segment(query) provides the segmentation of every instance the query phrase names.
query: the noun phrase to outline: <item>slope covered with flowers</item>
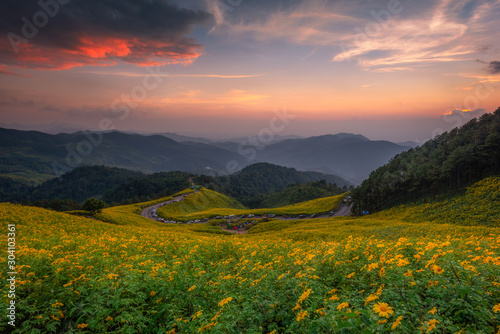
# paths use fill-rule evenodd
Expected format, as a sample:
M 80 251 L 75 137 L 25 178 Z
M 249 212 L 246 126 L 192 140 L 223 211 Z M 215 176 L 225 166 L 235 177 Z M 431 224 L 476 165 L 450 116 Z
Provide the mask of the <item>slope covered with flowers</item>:
M 500 229 L 496 227 L 406 222 L 396 217 L 337 218 L 295 221 L 273 221 L 257 225 L 246 235 L 221 235 L 209 233 L 202 225 L 148 225 L 142 221 L 140 226 L 111 224 L 31 207 L 0 203 L 0 218 L 2 225 L 15 224 L 17 241 L 17 327 L 12 327 L 1 321 L 1 333 L 85 333 L 407 333 L 496 333 L 500 324 Z M 2 285 L 1 309 L 7 308 L 6 286 Z M 5 282 L 7 269 L 3 269 L 0 278 Z M 6 267 L 5 255 L 0 261 Z

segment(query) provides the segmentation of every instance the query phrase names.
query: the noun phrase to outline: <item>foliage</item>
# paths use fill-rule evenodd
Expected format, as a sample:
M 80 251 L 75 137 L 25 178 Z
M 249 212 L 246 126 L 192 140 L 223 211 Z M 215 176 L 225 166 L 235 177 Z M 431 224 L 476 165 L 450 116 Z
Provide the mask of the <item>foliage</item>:
M 404 333 L 479 333 L 494 333 L 500 325 L 500 293 L 498 277 L 500 262 L 500 229 L 491 227 L 425 223 L 410 223 L 384 216 L 373 216 L 292 221 L 261 222 L 245 235 L 218 235 L 218 228 L 196 224 L 158 224 L 130 212 L 135 205 L 125 206 L 131 224 L 115 225 L 38 208 L 0 203 L 0 222 L 16 224 L 18 268 L 16 292 L 17 322 L 15 328 L 0 322 L 0 331 L 4 333 L 50 332 L 165 333 Z M 190 206 L 182 209 L 188 213 L 197 204 L 200 211 L 217 202 L 234 206 L 223 197 L 203 189 L 198 200 L 193 193 Z M 477 186 L 473 193 L 481 196 L 491 190 L 486 182 Z M 6 309 L 8 298 L 2 297 L 0 307 Z M 8 285 L 2 284 L 0 294 L 5 296 Z M 5 279 L 7 270 L 1 270 L 0 279 Z
M 104 207 L 106 206 L 105 202 L 102 201 L 94 198 L 88 198 L 84 203 L 82 206 L 83 210 L 90 212 L 91 214 L 95 214 L 101 212 Z
M 82 205 L 79 203 L 71 199 L 66 199 L 62 200 L 58 198 L 54 198 L 50 200 L 43 199 L 45 200 L 38 200 L 32 203 L 28 201 L 23 202 L 23 204 L 36 206 L 48 209 L 59 211 L 63 211 L 78 210 L 82 209 Z
M 269 204 L 274 199 L 268 199 L 268 202 L 261 202 L 263 194 L 278 192 L 285 189 L 291 185 L 305 184 L 309 182 L 325 180 L 325 183 L 332 184 L 331 188 L 334 188 L 338 195 L 342 191 L 334 184 L 337 183 L 342 186 L 350 185 L 350 183 L 337 176 L 324 174 L 316 172 L 300 172 L 293 168 L 289 168 L 266 163 L 257 163 L 247 167 L 232 175 L 224 177 L 217 177 L 215 180 L 215 189 L 236 199 L 252 208 L 261 207 L 265 204 Z M 297 196 L 292 200 L 298 200 Z M 319 195 L 313 198 L 322 197 Z M 285 204 L 290 204 L 294 202 L 289 202 Z
M 77 202 L 82 202 L 91 197 L 101 197 L 109 190 L 128 180 L 138 178 L 144 174 L 124 169 L 101 166 L 84 166 L 75 169 L 63 175 L 59 178 L 55 178 L 45 182 L 32 190 L 28 197 L 32 201 L 36 200 L 57 198 L 64 199 L 71 199 Z
M 113 203 L 142 202 L 171 195 L 190 186 L 189 179 L 192 175 L 188 173 L 180 172 L 160 172 L 129 180 L 125 180 L 121 184 L 110 190 L 106 193 L 103 199 L 104 200 L 109 203 Z
M 435 201 L 418 205 L 414 204 L 404 205 L 380 212 L 375 215 L 378 217 L 389 218 L 389 217 L 401 219 L 410 222 L 426 222 L 430 221 L 440 223 L 457 224 L 471 226 L 475 225 L 492 226 L 500 227 L 500 217 L 498 213 L 500 212 L 500 176 L 486 178 L 470 187 L 464 195 L 441 201 Z
M 465 187 L 486 177 L 498 174 L 500 170 L 500 107 L 492 114 L 485 114 L 478 119 L 473 119 L 463 126 L 438 136 L 419 147 L 400 154 L 393 158 L 389 163 L 373 172 L 368 179 L 352 192 L 352 196 L 355 203 L 354 208 L 358 213 L 363 210 L 376 211 L 396 205 L 414 201 L 427 197 L 432 197 L 449 192 L 459 192 Z
M 303 185 L 297 184 L 292 184 L 280 191 L 254 196 L 249 202 L 249 206 L 255 208 L 274 208 L 307 201 L 319 198 L 329 197 L 341 194 L 347 192 L 347 187 L 341 188 L 334 184 L 329 184 L 324 180 L 319 181 L 313 181 Z

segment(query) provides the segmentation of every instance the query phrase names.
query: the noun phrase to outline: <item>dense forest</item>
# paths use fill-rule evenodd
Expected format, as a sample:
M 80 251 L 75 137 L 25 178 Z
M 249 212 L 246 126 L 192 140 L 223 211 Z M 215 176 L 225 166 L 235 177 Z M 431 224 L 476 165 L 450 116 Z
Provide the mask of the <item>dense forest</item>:
M 124 181 L 124 182 L 114 188 L 107 191 L 103 197 L 103 200 L 108 203 L 121 204 L 125 204 L 146 201 L 162 197 L 168 196 L 187 188 L 191 186 L 189 179 L 194 176 L 188 173 L 176 171 L 177 172 L 161 172 L 148 175 L 143 175 L 142 177 Z
M 341 188 L 334 184 L 329 184 L 324 180 L 305 183 L 307 184 L 292 184 L 280 191 L 273 191 L 268 193 L 256 195 L 250 199 L 247 199 L 246 205 L 251 208 L 269 208 L 280 207 L 292 204 L 303 202 L 314 199 L 338 195 L 347 192 L 348 188 L 345 186 Z
M 500 168 L 500 107 L 492 114 L 485 114 L 478 119 L 473 119 L 461 127 L 442 134 L 427 142 L 421 146 L 402 153 L 396 156 L 387 164 L 371 173 L 369 178 L 353 191 L 354 211 L 359 213 L 365 210 L 376 211 L 399 204 L 461 192 L 468 186 L 488 176 L 499 174 Z
M 302 185 L 311 182 L 324 180 L 326 184 L 332 184 L 337 189 L 337 184 L 343 187 L 351 185 L 347 181 L 337 176 L 325 174 L 317 172 L 302 172 L 295 169 L 267 163 L 257 163 L 246 167 L 237 173 L 224 177 L 216 177 L 214 180 L 214 190 L 230 196 L 236 199 L 245 205 L 253 208 L 262 207 L 263 203 L 263 195 L 272 192 L 278 192 L 286 188 L 291 185 Z M 315 198 L 323 197 L 320 190 Z M 213 187 L 210 183 L 207 188 Z M 337 190 L 333 193 L 338 194 Z M 330 193 L 325 196 L 331 196 Z
M 335 195 L 347 190 L 346 181 L 336 176 L 313 172 L 301 172 L 292 168 L 288 168 L 265 163 L 259 163 L 247 167 L 235 174 L 225 177 L 215 177 L 176 171 L 172 172 L 162 172 L 146 175 L 142 173 L 119 168 L 100 166 L 86 166 L 77 168 L 57 178 L 45 182 L 38 186 L 29 186 L 21 182 L 17 182 L 9 178 L 0 178 L 0 202 L 8 201 L 34 205 L 61 211 L 79 209 L 86 198 L 94 197 L 103 200 L 109 205 L 129 204 L 151 200 L 171 195 L 191 186 L 190 178 L 194 184 L 218 191 L 235 198 L 250 207 L 275 206 L 280 206 L 279 203 L 289 204 L 316 198 Z M 335 185 L 334 180 L 345 186 L 341 188 Z

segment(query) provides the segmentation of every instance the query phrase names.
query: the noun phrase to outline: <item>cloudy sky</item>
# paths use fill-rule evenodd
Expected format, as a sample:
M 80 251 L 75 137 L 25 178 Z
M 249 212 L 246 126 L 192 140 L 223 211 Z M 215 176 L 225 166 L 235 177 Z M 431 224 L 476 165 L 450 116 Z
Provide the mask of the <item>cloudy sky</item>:
M 286 114 L 290 121 L 278 134 L 309 136 L 342 132 L 361 133 L 372 139 L 386 139 L 396 141 L 423 140 L 500 107 L 500 0 L 494 0 L 306 0 L 144 0 L 49 0 L 33 1 L 4 0 L 4 9 L 0 16 L 0 124 L 17 123 L 35 129 L 50 123 L 68 123 L 92 129 L 111 126 L 117 129 L 153 132 L 168 132 L 218 138 L 258 134 L 261 129 L 269 128 L 276 113 Z

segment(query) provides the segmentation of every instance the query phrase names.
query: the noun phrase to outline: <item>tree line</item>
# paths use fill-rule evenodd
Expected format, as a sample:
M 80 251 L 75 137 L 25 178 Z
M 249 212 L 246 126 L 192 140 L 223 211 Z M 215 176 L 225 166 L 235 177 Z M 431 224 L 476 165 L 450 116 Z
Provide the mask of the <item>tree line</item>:
M 470 185 L 488 176 L 497 175 L 500 170 L 500 107 L 494 113 L 482 115 L 479 119 L 474 118 L 461 127 L 439 135 L 420 146 L 397 155 L 386 165 L 376 170 L 352 192 L 354 212 L 359 213 L 366 210 L 371 212 L 380 210 L 396 205 L 423 200 L 460 192 Z

